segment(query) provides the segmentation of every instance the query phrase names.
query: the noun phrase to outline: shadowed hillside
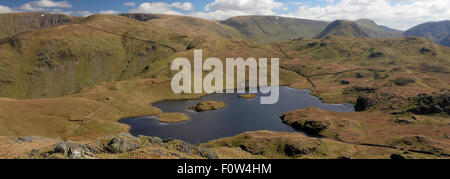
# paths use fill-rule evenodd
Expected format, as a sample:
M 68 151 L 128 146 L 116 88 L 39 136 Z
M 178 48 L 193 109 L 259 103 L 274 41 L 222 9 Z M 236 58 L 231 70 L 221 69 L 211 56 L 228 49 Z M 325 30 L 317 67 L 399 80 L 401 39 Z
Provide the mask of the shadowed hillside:
M 58 26 L 70 23 L 76 20 L 81 19 L 81 17 L 76 17 L 57 14 L 42 13 L 36 12 L 37 13 L 20 13 L 4 14 L 0 14 L 0 39 L 14 35 L 25 31 L 38 29 Z
M 266 43 L 273 42 L 277 42 L 285 40 L 300 38 L 300 37 L 311 38 L 315 37 L 320 32 L 329 24 L 328 22 L 307 20 L 301 19 L 280 17 L 276 16 L 243 16 L 239 17 L 234 17 L 224 21 L 221 21 L 221 23 L 226 24 L 235 28 L 243 34 L 254 41 Z
M 442 45 L 450 46 L 448 44 L 448 40 L 446 40 L 450 34 L 450 22 L 448 19 L 447 21 L 435 22 L 430 22 L 418 25 L 404 32 L 405 37 L 406 36 L 418 36 L 426 38 L 431 40 Z
M 374 21 L 367 19 L 361 19 L 354 22 L 362 29 L 364 29 L 362 30 L 368 34 L 370 38 L 399 38 L 403 36 L 403 32 L 398 30 L 392 29 L 388 27 L 384 26 L 380 26 L 375 23 Z
M 359 38 L 363 37 L 365 38 L 369 38 L 369 36 L 365 31 L 364 33 L 363 29 L 354 22 L 341 20 L 338 20 L 333 22 L 323 31 L 315 38 L 322 38 L 326 36 L 331 35 L 349 37 L 355 37 Z

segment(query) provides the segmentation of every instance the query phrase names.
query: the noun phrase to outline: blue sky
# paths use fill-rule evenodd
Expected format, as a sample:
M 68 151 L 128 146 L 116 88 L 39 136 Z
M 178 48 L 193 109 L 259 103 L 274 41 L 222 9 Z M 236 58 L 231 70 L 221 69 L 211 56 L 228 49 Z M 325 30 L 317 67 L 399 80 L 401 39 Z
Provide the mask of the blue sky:
M 174 14 L 191 16 L 213 20 L 222 20 L 233 16 L 246 15 L 273 15 L 300 18 L 306 19 L 330 21 L 340 19 L 351 20 L 355 20 L 364 18 L 373 20 L 379 24 L 403 30 L 424 22 L 446 20 L 450 19 L 450 8 L 448 8 L 450 0 L 165 0 L 58 0 L 0 0 L 0 13 L 21 12 L 30 12 L 35 11 L 44 12 L 61 13 L 69 15 L 82 16 L 87 16 L 100 13 L 111 14 L 133 12 L 167 14 Z

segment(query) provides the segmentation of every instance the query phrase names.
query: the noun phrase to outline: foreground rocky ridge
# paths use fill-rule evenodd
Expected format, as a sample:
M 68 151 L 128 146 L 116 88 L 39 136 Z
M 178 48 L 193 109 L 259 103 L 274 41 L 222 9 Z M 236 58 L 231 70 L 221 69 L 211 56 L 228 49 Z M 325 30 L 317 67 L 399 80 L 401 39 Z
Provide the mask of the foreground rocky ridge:
M 0 138 L 0 149 L 6 146 L 12 146 L 21 152 L 11 151 L 6 151 L 0 150 L 0 155 L 3 158 L 19 158 L 42 159 L 134 159 L 178 159 L 182 158 L 187 159 L 214 159 L 218 158 L 216 154 L 213 150 L 184 142 L 179 140 L 171 139 L 163 139 L 156 137 L 151 137 L 143 136 L 135 137 L 124 133 L 114 135 L 110 135 L 83 142 L 65 141 L 36 137 L 21 137 L 16 139 L 10 138 Z M 29 150 L 24 153 L 21 149 Z
M 313 159 L 317 158 L 338 159 L 359 159 L 357 158 L 392 159 L 449 158 L 450 156 L 441 154 L 420 152 L 420 150 L 430 149 L 431 151 L 440 149 L 429 145 L 423 145 L 423 148 L 410 148 L 407 142 L 429 143 L 428 139 L 417 137 L 401 139 L 392 142 L 398 146 L 391 147 L 372 145 L 353 144 L 325 138 L 312 138 L 299 133 L 289 133 L 266 131 L 257 131 L 253 132 L 248 132 L 232 137 L 211 141 L 205 144 L 193 145 L 186 142 L 174 139 L 163 139 L 156 137 L 152 137 L 142 136 L 136 137 L 123 133 L 115 135 L 110 135 L 83 142 L 64 141 L 37 137 L 21 137 L 17 138 L 5 137 L 0 138 L 0 157 L 5 158 L 38 159 L 234 159 L 238 158 L 257 159 Z M 14 147 L 15 150 L 7 150 L 7 147 Z

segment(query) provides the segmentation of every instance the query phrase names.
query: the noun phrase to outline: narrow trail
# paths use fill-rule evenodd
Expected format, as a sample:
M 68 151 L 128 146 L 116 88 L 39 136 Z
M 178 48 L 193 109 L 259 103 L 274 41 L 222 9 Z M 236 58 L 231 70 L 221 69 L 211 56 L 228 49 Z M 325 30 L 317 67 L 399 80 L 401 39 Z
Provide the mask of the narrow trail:
M 124 39 L 130 39 L 132 40 L 132 44 L 130 48 L 132 48 L 133 44 L 134 44 L 134 40 L 141 41 L 147 43 L 155 44 L 163 47 L 171 49 L 175 54 L 177 51 L 175 48 L 165 44 L 160 43 L 155 41 L 142 39 L 135 37 L 130 36 L 125 34 L 121 34 L 113 32 L 112 32 L 102 29 L 88 25 L 84 24 L 79 24 L 81 25 L 89 28 L 93 30 L 99 31 L 110 34 L 119 36 L 123 38 Z M 125 74 L 131 63 L 131 56 L 130 49 L 127 49 L 127 55 L 126 53 L 127 59 L 127 63 L 123 70 L 122 70 L 121 74 L 118 79 L 118 81 L 121 81 L 123 78 Z
M 148 43 L 156 44 L 170 49 L 175 52 L 177 52 L 177 50 L 175 48 L 165 44 L 161 44 L 161 43 L 155 41 L 142 39 L 117 33 L 108 31 L 98 28 L 89 25 L 83 24 L 79 24 L 81 25 L 89 28 L 95 30 L 110 34 L 111 34 L 119 36 L 126 38 L 132 39 Z

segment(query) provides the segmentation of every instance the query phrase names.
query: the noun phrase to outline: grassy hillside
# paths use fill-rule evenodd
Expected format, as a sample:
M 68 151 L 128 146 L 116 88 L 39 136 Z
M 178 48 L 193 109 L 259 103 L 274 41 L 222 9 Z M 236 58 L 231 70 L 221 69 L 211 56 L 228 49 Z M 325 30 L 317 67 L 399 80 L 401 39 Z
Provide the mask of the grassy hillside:
M 220 22 L 223 24 L 225 24 L 235 28 L 243 34 L 249 38 L 257 42 L 267 43 L 272 42 L 278 42 L 280 41 L 294 39 L 302 37 L 307 38 L 312 38 L 316 36 L 320 32 L 329 24 L 328 22 L 307 20 L 302 19 L 290 18 L 274 16 L 242 16 L 240 17 L 234 17 Z
M 211 36 L 217 36 L 228 39 L 237 38 L 245 39 L 245 36 L 235 29 L 229 26 L 213 21 L 192 17 L 172 15 L 148 14 L 131 13 L 129 14 L 119 14 L 123 16 L 146 22 L 175 31 L 179 33 L 188 34 L 192 36 L 202 37 L 207 38 L 211 38 Z
M 398 99 L 404 99 L 415 96 L 421 93 L 441 92 L 449 89 L 449 84 L 450 49 L 433 43 L 430 41 L 422 38 L 414 37 L 398 39 L 374 39 L 350 38 L 334 36 L 328 36 L 322 39 L 312 40 L 288 41 L 279 45 L 281 48 L 291 60 L 287 61 L 283 66 L 286 68 L 309 77 L 315 87 L 312 88 L 316 94 L 320 94 L 321 98 L 330 102 L 355 102 L 357 97 L 361 95 L 371 95 L 379 97 L 381 101 L 385 97 L 391 100 Z M 406 84 L 398 83 L 398 81 L 405 81 Z M 386 103 L 380 105 L 386 107 Z M 300 85 L 305 87 L 305 83 Z
M 341 20 L 337 20 L 328 25 L 324 31 L 319 34 L 316 38 L 322 38 L 331 35 L 337 36 L 352 37 L 362 38 L 362 37 L 366 38 L 370 38 L 369 34 L 364 31 L 361 27 L 354 22 Z
M 0 90 L 0 96 L 6 97 L 21 98 L 55 97 L 74 93 L 88 86 L 98 84 L 99 82 L 125 80 L 147 71 L 151 68 L 150 64 L 173 54 L 180 50 L 184 50 L 191 40 L 186 36 L 180 35 L 147 23 L 137 21 L 124 17 L 113 15 L 96 15 L 84 19 L 76 23 L 55 27 L 31 31 L 1 40 L 0 45 L 0 56 L 1 60 L 0 75 L 0 82 L 2 86 Z
M 26 31 L 44 28 L 53 27 L 70 23 L 77 20 L 81 19 L 81 17 L 76 17 L 57 14 L 42 13 L 36 12 L 32 12 L 30 13 L 18 13 L 4 14 L 0 14 L 0 39 L 2 39 Z
M 171 60 L 177 57 L 186 57 L 193 60 L 193 49 L 204 49 L 203 57 L 218 57 L 223 60 L 227 57 L 280 57 L 280 72 L 281 84 L 301 89 L 310 89 L 314 95 L 326 102 L 339 103 L 366 103 L 365 111 L 352 113 L 340 113 L 311 109 L 297 110 L 286 114 L 285 122 L 293 126 L 307 128 L 314 132 L 319 126 L 309 126 L 305 124 L 329 125 L 316 133 L 328 138 L 319 140 L 295 133 L 253 132 L 214 141 L 201 145 L 213 150 L 222 158 L 387 158 L 392 154 L 401 154 L 405 151 L 424 151 L 425 153 L 410 152 L 411 157 L 435 158 L 440 156 L 439 152 L 448 153 L 449 141 L 448 114 L 441 112 L 427 115 L 411 113 L 409 109 L 427 110 L 437 108 L 434 102 L 428 104 L 430 100 L 439 102 L 443 109 L 448 111 L 448 107 L 441 104 L 445 97 L 433 97 L 450 93 L 450 48 L 441 46 L 419 37 L 388 39 L 356 38 L 369 36 L 357 22 L 338 21 L 330 25 L 327 33 L 320 39 L 293 38 L 285 41 L 269 44 L 254 42 L 241 31 L 224 24 L 190 17 L 140 14 L 135 14 L 125 17 L 114 15 L 97 15 L 81 19 L 66 25 L 29 31 L 0 40 L 0 97 L 0 136 L 39 136 L 79 141 L 89 141 L 96 137 L 128 131 L 129 127 L 116 121 L 126 117 L 152 115 L 164 115 L 162 111 L 148 104 L 165 100 L 178 100 L 198 98 L 204 94 L 174 94 L 170 88 L 170 80 L 174 72 L 169 69 Z M 122 155 L 100 154 L 99 158 L 135 157 L 148 157 L 153 154 L 142 149 L 143 154 L 136 156 L 134 152 Z M 0 137 L 0 158 L 8 144 Z M 161 150 L 173 151 L 165 143 Z M 389 147 L 378 147 L 363 145 L 368 143 Z M 273 32 L 283 30 L 274 27 Z M 279 36 L 268 36 L 274 40 Z M 257 17 L 263 19 L 272 17 Z
M 405 37 L 406 36 L 417 36 L 426 38 L 431 40 L 442 45 L 446 45 L 444 38 L 445 39 L 449 34 L 450 36 L 450 22 L 448 19 L 447 21 L 435 22 L 430 22 L 418 25 L 404 32 Z

